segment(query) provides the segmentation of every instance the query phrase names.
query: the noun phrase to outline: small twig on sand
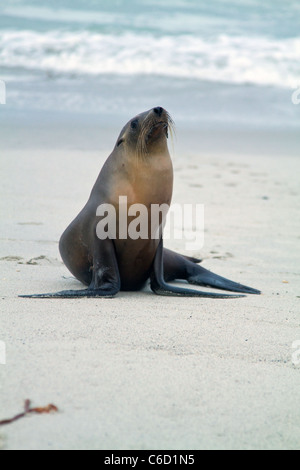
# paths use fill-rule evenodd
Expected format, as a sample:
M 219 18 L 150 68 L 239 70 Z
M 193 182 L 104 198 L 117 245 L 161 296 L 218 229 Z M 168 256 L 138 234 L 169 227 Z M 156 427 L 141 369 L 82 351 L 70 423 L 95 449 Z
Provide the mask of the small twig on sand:
M 35 413 L 39 414 L 46 413 L 58 412 L 58 408 L 54 405 L 50 404 L 45 407 L 41 407 L 31 408 L 30 405 L 31 401 L 27 399 L 24 403 L 24 412 L 17 415 L 10 419 L 7 419 L 0 421 L 0 426 L 9 424 L 31 413 Z

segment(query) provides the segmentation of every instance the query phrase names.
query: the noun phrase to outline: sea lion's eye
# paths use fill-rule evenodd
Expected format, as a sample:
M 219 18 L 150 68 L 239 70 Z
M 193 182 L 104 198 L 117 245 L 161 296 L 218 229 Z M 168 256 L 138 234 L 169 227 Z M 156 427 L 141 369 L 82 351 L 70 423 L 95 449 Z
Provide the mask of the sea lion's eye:
M 124 141 L 124 139 L 120 139 L 117 143 L 117 147 L 121 145 Z
M 136 129 L 138 125 L 138 121 L 136 118 L 135 120 L 131 122 L 131 127 L 132 129 Z

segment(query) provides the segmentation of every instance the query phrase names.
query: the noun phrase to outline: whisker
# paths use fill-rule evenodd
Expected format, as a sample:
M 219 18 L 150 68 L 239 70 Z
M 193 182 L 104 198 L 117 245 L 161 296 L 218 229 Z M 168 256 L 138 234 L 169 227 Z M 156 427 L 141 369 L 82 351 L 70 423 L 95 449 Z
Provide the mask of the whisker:
M 142 159 L 146 158 L 148 154 L 147 141 L 150 134 L 154 127 L 158 124 L 155 116 L 151 114 L 144 120 L 140 131 L 136 146 L 136 153 L 137 159 Z M 175 124 L 173 120 L 168 112 L 166 112 L 166 125 L 170 134 L 172 142 L 173 144 L 174 137 L 176 132 L 175 128 Z

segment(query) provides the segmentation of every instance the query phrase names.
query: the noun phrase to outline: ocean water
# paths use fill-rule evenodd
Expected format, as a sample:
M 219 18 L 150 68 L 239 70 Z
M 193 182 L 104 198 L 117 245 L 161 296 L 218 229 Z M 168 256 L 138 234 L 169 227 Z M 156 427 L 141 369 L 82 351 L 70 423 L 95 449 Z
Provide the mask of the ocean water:
M 209 2 L 200 0 L 53 0 L 47 2 L 39 0 L 7 0 L 0 5 L 0 79 L 6 83 L 7 93 L 6 110 L 34 109 L 54 112 L 89 113 L 105 116 L 112 119 L 117 115 L 121 119 L 157 105 L 165 106 L 179 121 L 194 125 L 201 123 L 277 127 L 297 127 L 300 123 L 300 107 L 291 100 L 300 87 L 300 0 L 213 0 Z

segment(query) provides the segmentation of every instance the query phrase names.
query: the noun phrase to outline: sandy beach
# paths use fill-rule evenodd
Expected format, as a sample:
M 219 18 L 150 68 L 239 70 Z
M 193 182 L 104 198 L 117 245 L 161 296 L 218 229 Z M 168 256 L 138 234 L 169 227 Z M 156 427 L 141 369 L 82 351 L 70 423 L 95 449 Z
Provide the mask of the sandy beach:
M 196 201 L 205 205 L 205 243 L 203 249 L 194 255 L 203 257 L 203 266 L 231 279 L 262 290 L 262 295 L 228 300 L 156 297 L 148 288 L 141 292 L 120 294 L 114 299 L 39 300 L 18 298 L 19 294 L 41 293 L 81 287 L 62 263 L 58 251 L 58 241 L 62 232 L 86 202 L 93 184 L 120 131 L 117 125 L 105 131 L 88 118 L 86 127 L 78 126 L 77 131 L 54 122 L 53 126 L 42 119 L 30 128 L 30 120 L 21 118 L 18 127 L 1 127 L 1 161 L 0 328 L 0 340 L 6 344 L 6 364 L 0 364 L 0 420 L 22 412 L 24 400 L 29 398 L 34 406 L 56 405 L 60 411 L 55 414 L 30 416 L 0 428 L 0 447 L 5 450 L 20 449 L 300 449 L 300 380 L 299 349 L 300 331 L 299 314 L 300 218 L 299 155 L 284 152 L 291 141 L 273 132 L 282 145 L 277 154 L 261 143 L 259 134 L 238 146 L 222 146 L 221 134 L 216 134 L 213 146 L 202 149 L 197 132 L 188 132 L 178 126 L 177 138 L 170 147 L 174 158 L 175 184 L 173 202 L 187 203 Z M 184 243 L 180 240 L 169 240 L 167 246 L 184 254 Z M 273 145 L 267 135 L 265 142 Z

